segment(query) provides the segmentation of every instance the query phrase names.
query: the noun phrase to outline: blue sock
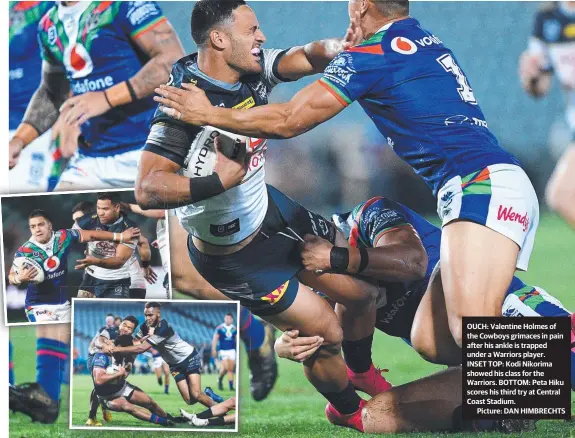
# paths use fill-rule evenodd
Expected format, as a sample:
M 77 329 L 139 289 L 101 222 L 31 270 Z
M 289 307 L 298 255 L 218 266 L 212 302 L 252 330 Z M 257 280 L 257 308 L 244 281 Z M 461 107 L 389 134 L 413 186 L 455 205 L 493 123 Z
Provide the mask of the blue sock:
M 233 380 L 230 380 L 229 383 L 229 389 L 232 390 L 233 390 Z
M 265 331 L 263 323 L 252 315 L 245 307 L 241 307 L 240 318 L 240 336 L 245 346 L 247 351 L 256 350 L 260 348 L 264 341 L 265 337 Z
M 9 341 L 9 384 L 13 386 L 15 381 L 14 374 L 13 365 L 14 367 L 13 360 L 13 349 L 11 341 Z
M 163 425 L 167 425 L 167 419 L 162 417 L 157 416 L 157 415 L 152 413 L 149 422 L 151 423 Z
M 164 390 L 166 394 L 169 392 L 169 385 L 167 384 L 165 385 L 163 386 L 165 386 L 165 390 Z
M 60 401 L 60 388 L 66 367 L 66 363 L 69 359 L 69 345 L 53 339 L 45 338 L 37 338 L 36 380 L 53 400 Z

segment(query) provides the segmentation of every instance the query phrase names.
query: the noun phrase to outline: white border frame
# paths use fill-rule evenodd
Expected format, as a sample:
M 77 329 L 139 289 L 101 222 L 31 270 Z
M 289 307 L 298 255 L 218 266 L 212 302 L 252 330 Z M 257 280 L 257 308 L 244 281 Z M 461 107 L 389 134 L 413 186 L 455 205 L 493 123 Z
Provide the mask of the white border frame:
M 2 266 L 5 266 L 4 236 L 2 208 L 2 201 L 6 198 L 35 197 L 44 196 L 77 195 L 110 192 L 134 192 L 134 188 L 122 188 L 120 189 L 97 189 L 81 191 L 69 191 L 55 192 L 0 195 L 0 255 Z M 72 321 L 17 322 L 19 323 L 13 323 L 9 322 L 7 316 L 7 310 L 6 295 L 7 291 L 6 282 L 2 280 L 2 289 L 4 324 L 6 327 L 27 326 L 62 324 L 70 324 Z M 168 284 L 169 296 L 166 300 L 171 300 L 172 296 L 171 269 L 171 263 L 170 242 L 168 222 L 168 211 L 165 210 L 166 231 L 168 256 Z M 76 297 L 72 297 L 70 300 L 72 307 L 73 305 L 72 301 Z M 161 301 L 165 299 L 153 299 L 157 301 Z
M 239 432 L 239 420 L 240 416 L 239 389 L 240 384 L 239 364 L 240 360 L 239 349 L 239 328 L 236 338 L 236 386 L 235 390 L 236 404 L 235 416 L 236 416 L 234 429 L 196 428 L 198 429 L 157 427 L 153 428 L 147 427 L 138 428 L 134 427 L 98 427 L 97 430 L 134 431 L 178 432 L 223 432 L 228 433 Z M 183 300 L 157 299 L 152 301 L 163 303 L 172 303 L 176 304 L 183 303 L 193 306 L 195 304 L 232 304 L 236 306 L 236 326 L 240 316 L 240 301 L 197 300 Z M 95 427 L 79 426 L 74 426 L 72 420 L 74 402 L 73 404 L 74 372 L 72 362 L 70 367 L 69 388 L 69 430 L 89 430 L 94 431 Z M 74 352 L 74 343 L 75 303 L 79 301 L 85 301 L 94 302 L 94 299 L 88 298 L 72 298 L 71 337 L 70 351 Z M 122 302 L 143 304 L 152 300 L 140 299 L 136 300 L 132 299 L 101 299 L 97 302 L 111 302 L 115 303 Z M 146 424 L 143 420 L 141 424 Z

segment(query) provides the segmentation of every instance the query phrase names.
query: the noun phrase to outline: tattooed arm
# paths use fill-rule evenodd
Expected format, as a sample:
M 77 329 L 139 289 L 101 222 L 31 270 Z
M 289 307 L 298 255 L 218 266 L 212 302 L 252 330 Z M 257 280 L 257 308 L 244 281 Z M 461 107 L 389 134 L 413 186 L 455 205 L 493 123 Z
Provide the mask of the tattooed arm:
M 28 106 L 24 119 L 16 131 L 10 142 L 9 147 L 10 152 L 9 159 L 9 165 L 11 169 L 17 164 L 18 158 L 23 148 L 51 128 L 58 118 L 59 114 L 59 108 L 69 95 L 70 89 L 70 85 L 63 68 L 59 66 L 43 60 L 42 69 L 42 78 L 40 86 L 33 96 Z

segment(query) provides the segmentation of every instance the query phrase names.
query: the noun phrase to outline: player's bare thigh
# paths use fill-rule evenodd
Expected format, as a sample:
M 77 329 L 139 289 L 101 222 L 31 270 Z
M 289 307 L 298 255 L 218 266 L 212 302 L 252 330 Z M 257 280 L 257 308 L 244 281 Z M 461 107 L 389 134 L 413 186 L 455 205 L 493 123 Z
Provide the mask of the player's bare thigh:
M 210 299 L 215 300 L 229 300 L 226 296 L 222 294 L 200 275 L 192 263 L 189 256 L 187 244 L 189 235 L 179 222 L 176 216 L 169 216 L 169 227 L 171 274 L 172 283 L 173 287 L 183 293 L 194 297 L 194 298 L 206 300 Z
M 550 179 L 547 185 L 546 192 L 546 200 L 549 206 L 554 210 L 567 217 L 565 218 L 575 227 L 575 183 L 572 176 L 575 172 L 575 141 L 569 145 L 569 146 L 558 162 Z
M 500 316 L 503 300 L 515 272 L 520 247 L 511 239 L 483 225 L 461 220 L 452 222 L 443 227 L 440 256 L 442 281 L 449 321 L 450 330 L 456 343 L 461 346 L 462 316 Z
M 434 270 L 430 279 L 429 285 L 417 309 L 412 326 L 410 339 L 413 347 L 425 360 L 434 363 L 448 365 L 460 365 L 462 358 L 461 348 L 454 341 L 449 328 L 448 317 L 441 279 L 441 272 L 438 264 Z
M 66 344 L 70 344 L 70 339 L 71 333 L 69 324 L 52 324 L 48 325 L 37 325 L 36 332 L 37 334 L 37 338 L 43 338 L 54 339 Z
M 362 411 L 363 426 L 366 433 L 395 433 L 419 431 L 441 431 L 450 430 L 453 426 L 453 412 L 462 402 L 461 367 L 455 367 L 409 383 L 395 387 L 388 391 L 379 394 L 369 401 Z

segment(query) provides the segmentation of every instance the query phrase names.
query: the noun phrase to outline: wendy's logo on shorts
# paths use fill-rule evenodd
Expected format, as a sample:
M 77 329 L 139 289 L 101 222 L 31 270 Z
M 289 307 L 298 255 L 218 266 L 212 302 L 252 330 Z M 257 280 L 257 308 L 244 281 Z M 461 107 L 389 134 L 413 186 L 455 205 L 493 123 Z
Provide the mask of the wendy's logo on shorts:
M 506 222 L 516 222 L 522 225 L 524 233 L 528 229 L 530 221 L 526 213 L 522 215 L 513 211 L 513 207 L 505 207 L 502 205 L 500 205 L 498 210 L 497 219 L 498 220 Z
M 289 285 L 289 279 L 288 281 L 274 290 L 274 291 L 263 297 L 261 297 L 261 300 L 266 301 L 273 305 L 281 299 L 285 293 Z

